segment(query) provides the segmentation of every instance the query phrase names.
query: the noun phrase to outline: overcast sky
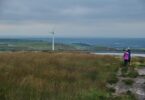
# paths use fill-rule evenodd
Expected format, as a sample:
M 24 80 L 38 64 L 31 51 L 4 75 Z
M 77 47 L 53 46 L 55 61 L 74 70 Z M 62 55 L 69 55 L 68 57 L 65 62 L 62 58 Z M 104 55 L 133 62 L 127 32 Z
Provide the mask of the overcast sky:
M 58 37 L 124 37 L 144 37 L 145 39 L 145 0 L 0 0 L 0 37 L 4 37 L 27 36 L 48 36 L 49 31 L 55 30 L 57 38 Z

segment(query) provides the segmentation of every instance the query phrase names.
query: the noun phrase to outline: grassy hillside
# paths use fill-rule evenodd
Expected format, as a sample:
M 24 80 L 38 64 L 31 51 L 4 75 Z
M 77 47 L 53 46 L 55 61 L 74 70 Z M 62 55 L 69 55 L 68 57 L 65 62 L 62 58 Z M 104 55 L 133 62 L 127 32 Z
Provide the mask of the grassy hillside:
M 47 51 L 52 49 L 52 45 L 51 42 L 43 41 L 39 40 L 35 40 L 19 39 L 0 39 L 0 51 L 45 51 L 45 50 Z M 60 43 L 55 43 L 55 49 L 58 50 L 76 50 L 74 46 L 73 48 L 73 46 Z
M 117 70 L 120 65 L 120 63 L 119 59 L 114 57 L 108 56 L 99 56 L 87 54 L 77 53 L 41 53 L 43 52 L 36 53 L 28 52 L 22 53 L 16 52 L 18 53 L 1 53 L 0 56 L 0 100 L 133 100 L 128 96 L 116 97 L 112 98 L 110 91 L 109 92 L 107 88 L 106 90 L 106 85 L 108 81 L 112 76 L 114 77 Z

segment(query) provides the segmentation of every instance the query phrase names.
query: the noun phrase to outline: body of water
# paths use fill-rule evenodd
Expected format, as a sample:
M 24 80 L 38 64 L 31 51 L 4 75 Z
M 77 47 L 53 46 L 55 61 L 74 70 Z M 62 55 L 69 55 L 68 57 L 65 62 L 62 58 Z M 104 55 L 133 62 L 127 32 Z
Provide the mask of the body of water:
M 145 38 L 57 38 L 54 40 L 58 43 L 71 44 L 76 43 L 80 43 L 92 45 L 104 46 L 108 47 L 117 48 L 126 48 L 128 47 L 137 49 L 140 48 L 145 48 Z M 43 40 L 50 41 L 51 43 L 51 39 L 41 39 Z

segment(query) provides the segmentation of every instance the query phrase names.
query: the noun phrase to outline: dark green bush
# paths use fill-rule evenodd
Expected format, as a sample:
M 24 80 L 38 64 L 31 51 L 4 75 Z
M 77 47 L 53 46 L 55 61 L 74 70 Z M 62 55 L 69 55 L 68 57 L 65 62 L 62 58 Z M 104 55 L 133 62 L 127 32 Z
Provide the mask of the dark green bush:
M 108 90 L 107 88 L 108 92 L 114 93 L 116 90 L 113 88 L 108 88 Z
M 125 84 L 130 86 L 131 85 L 135 82 L 134 81 L 130 79 L 126 79 L 122 81 L 125 83 Z
M 114 84 L 118 82 L 118 78 L 115 76 L 114 76 L 110 77 L 110 78 L 107 82 L 110 84 Z
M 134 71 L 130 71 L 127 75 L 128 76 L 126 77 L 135 78 L 139 75 L 138 72 L 133 70 Z

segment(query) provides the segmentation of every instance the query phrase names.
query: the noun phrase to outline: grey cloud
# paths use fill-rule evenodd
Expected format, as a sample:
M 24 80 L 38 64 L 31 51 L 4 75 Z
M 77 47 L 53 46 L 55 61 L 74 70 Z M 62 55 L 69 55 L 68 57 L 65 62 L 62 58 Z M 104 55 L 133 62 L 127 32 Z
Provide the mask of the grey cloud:
M 3 7 L 3 11 L 1 14 L 1 15 L 0 19 L 11 20 L 38 20 L 60 21 L 68 21 L 81 20 L 91 20 L 92 17 L 92 20 L 103 20 L 109 19 L 107 20 L 118 19 L 123 19 L 121 20 L 128 19 L 143 19 L 145 15 L 144 12 L 144 10 L 140 7 L 140 3 L 137 2 L 137 0 L 127 0 L 125 1 L 119 0 L 76 0 L 33 0 L 5 0 L 5 2 Z M 83 13 L 85 13 L 86 14 L 81 14 L 81 12 L 77 11 L 80 9 L 74 9 L 78 7 L 82 8 Z M 70 11 L 70 13 L 64 13 L 64 11 Z M 90 9 L 90 11 L 86 12 L 88 11 L 85 12 L 86 9 Z
M 4 20 L 11 20 L 24 21 L 28 20 L 47 21 L 51 21 L 62 22 L 67 21 L 65 22 L 78 21 L 84 21 L 89 20 L 87 21 L 108 20 L 106 19 L 111 20 L 119 19 L 123 20 L 134 19 L 144 19 L 145 13 L 144 15 L 144 10 L 140 7 L 140 3 L 137 2 L 137 0 L 129 0 L 125 1 L 119 0 L 5 0 L 4 7 L 3 5 L 3 10 L 0 17 Z M 88 12 L 87 10 L 88 8 Z
M 0 0 L 0 13 L 2 9 L 3 8 L 3 4 L 4 0 Z
M 36 28 L 35 23 L 37 24 L 41 23 L 40 26 L 43 24 L 43 28 L 42 26 L 41 29 L 37 29 L 37 31 L 41 33 L 42 30 L 42 34 L 48 27 L 46 26 L 45 28 L 45 25 L 50 24 L 55 24 L 58 30 L 63 36 L 67 34 L 68 32 L 71 37 L 71 34 L 76 35 L 78 34 L 72 34 L 74 33 L 73 32 L 77 33 L 77 31 L 81 35 L 85 33 L 86 37 L 91 31 L 92 35 L 96 36 L 97 35 L 92 33 L 102 33 L 102 35 L 104 35 L 108 32 L 110 32 L 110 35 L 116 34 L 117 32 L 121 34 L 121 32 L 124 33 L 136 33 L 140 30 L 144 31 L 143 25 L 145 25 L 145 10 L 143 5 L 145 4 L 144 0 L 0 0 L 0 24 L 6 24 L 11 26 L 15 26 L 14 30 L 18 33 L 17 25 L 18 27 L 22 25 L 22 29 L 27 31 L 28 33 L 30 30 L 28 26 L 27 28 L 27 24 L 32 23 L 33 23 L 31 27 L 32 27 L 31 31 L 33 30 L 32 34 L 33 33 L 37 32 L 35 30 L 39 27 L 39 24 Z M 144 22 L 141 25 L 140 22 Z M 133 22 L 134 26 L 131 26 Z M 127 26 L 125 27 L 122 26 Z M 131 30 L 134 29 L 133 31 Z

